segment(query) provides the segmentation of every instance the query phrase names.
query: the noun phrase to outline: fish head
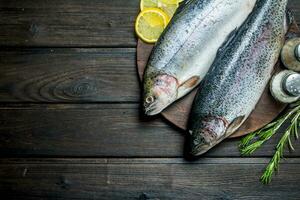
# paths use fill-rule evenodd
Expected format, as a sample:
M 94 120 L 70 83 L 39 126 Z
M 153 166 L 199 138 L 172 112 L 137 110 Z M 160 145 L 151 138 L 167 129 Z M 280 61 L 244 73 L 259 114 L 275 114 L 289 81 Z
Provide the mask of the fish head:
M 225 138 L 226 132 L 228 125 L 228 123 L 226 119 L 222 117 L 216 117 L 211 116 L 207 117 L 196 119 L 196 122 L 192 123 L 193 124 L 188 131 L 189 133 L 188 143 L 190 152 L 189 153 L 194 156 L 198 156 L 203 154 L 205 153 Z
M 143 105 L 145 114 L 150 116 L 158 114 L 169 105 L 177 99 L 177 97 L 178 83 L 176 78 L 170 75 L 165 74 L 161 74 L 148 78 L 144 79 L 146 80 L 144 84 L 144 96 Z

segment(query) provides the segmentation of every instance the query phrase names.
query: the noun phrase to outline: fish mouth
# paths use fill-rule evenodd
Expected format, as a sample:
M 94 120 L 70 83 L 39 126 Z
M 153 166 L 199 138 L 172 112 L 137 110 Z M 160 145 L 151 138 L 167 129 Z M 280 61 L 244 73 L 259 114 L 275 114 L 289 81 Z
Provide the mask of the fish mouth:
M 204 137 L 203 136 L 203 135 L 199 133 L 197 134 L 191 134 L 191 136 L 189 138 L 189 154 L 193 156 L 199 156 L 204 154 L 210 150 L 214 145 L 211 141 Z M 189 132 L 192 133 L 191 129 Z
M 145 115 L 152 116 L 156 115 L 160 113 L 161 113 L 164 108 L 160 108 L 157 103 L 153 103 L 155 104 L 152 104 L 144 108 L 144 111 Z
M 212 147 L 211 147 L 208 145 L 200 145 L 195 147 L 194 148 L 194 149 L 190 151 L 190 155 L 194 156 L 194 157 L 203 155 L 204 154 L 208 152 Z
M 169 100 L 165 101 L 160 99 L 157 99 L 156 101 L 151 104 L 149 104 L 145 103 L 144 106 L 144 113 L 149 116 L 153 116 L 159 114 L 171 104 Z

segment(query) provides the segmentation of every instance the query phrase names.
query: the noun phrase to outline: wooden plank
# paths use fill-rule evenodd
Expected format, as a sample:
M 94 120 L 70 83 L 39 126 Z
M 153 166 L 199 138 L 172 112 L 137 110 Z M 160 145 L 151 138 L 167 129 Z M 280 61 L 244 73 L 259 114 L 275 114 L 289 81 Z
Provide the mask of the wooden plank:
M 300 163 L 300 159 L 289 159 L 281 164 L 280 173 L 274 177 L 273 182 L 267 186 L 262 185 L 258 180 L 269 159 L 262 158 L 258 159 L 248 159 L 228 158 L 226 159 L 204 159 L 195 163 L 189 163 L 180 159 L 60 159 L 39 159 L 35 160 L 27 159 L 17 159 L 13 160 L 1 159 L 0 164 L 0 193 L 10 199 L 107 199 L 112 200 L 141 199 L 170 199 L 174 200 L 179 199 L 255 199 L 299 199 Z
M 0 0 L 0 45 L 11 46 L 103 46 L 135 46 L 136 42 L 134 31 L 134 22 L 139 10 L 139 0 L 130 0 L 126 1 L 122 0 L 84 0 L 86 1 L 70 0 L 63 1 L 57 0 L 48 1 L 44 0 L 33 0 L 29 1 L 17 0 Z
M 139 84 L 135 64 L 135 59 L 136 49 L 131 49 L 108 48 L 102 49 L 74 49 L 58 48 L 52 49 L 48 48 L 44 49 L 37 48 L 29 49 L 4 48 L 0 50 L 0 102 L 138 102 L 140 93 Z
M 144 118 L 139 114 L 140 110 L 138 104 L 88 104 L 79 105 L 67 104 L 47 105 L 49 104 L 21 105 L 16 104 L 8 105 L 0 105 L 0 156 L 38 156 L 63 157 L 61 156 L 84 157 L 182 157 L 184 154 L 184 137 L 185 133 L 178 130 L 161 119 L 149 119 Z M 237 148 L 239 139 L 227 140 L 209 152 L 206 156 L 211 157 L 234 157 L 241 156 Z M 274 148 L 278 141 L 280 134 L 272 139 L 260 150 L 253 155 L 255 156 L 272 156 Z M 290 157 L 300 156 L 300 142 L 295 142 L 296 152 L 285 154 Z
M 83 1 L 71 0 L 62 1 L 58 0 L 44 1 L 38 0 L 25 1 L 21 0 L 0 0 L 0 45 L 11 46 L 61 46 L 84 47 L 115 46 L 136 46 L 136 41 L 134 31 L 134 22 L 139 10 L 139 0 L 87 0 Z M 297 22 L 300 22 L 300 2 L 297 0 L 290 0 L 290 7 L 294 10 Z

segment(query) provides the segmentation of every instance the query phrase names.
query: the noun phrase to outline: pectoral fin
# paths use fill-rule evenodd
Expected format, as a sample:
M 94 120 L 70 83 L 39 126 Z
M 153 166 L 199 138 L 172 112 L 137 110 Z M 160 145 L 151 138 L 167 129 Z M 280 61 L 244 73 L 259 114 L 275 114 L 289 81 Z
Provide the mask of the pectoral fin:
M 239 117 L 238 117 L 235 119 L 233 121 L 228 127 L 225 135 L 228 136 L 234 133 L 243 123 L 246 119 L 245 116 L 241 116 Z
M 180 85 L 178 89 L 178 95 L 179 97 L 183 96 L 189 92 L 195 87 L 199 84 L 200 80 L 200 77 L 198 76 L 194 76 L 192 77 Z

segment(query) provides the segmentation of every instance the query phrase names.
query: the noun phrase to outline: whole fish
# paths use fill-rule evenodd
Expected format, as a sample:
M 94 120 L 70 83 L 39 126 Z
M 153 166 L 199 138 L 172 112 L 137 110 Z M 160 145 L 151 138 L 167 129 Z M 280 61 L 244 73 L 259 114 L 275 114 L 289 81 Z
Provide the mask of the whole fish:
M 189 134 L 189 146 L 192 155 L 199 155 L 204 153 L 236 131 L 247 118 L 255 107 L 267 85 L 282 48 L 287 30 L 287 22 L 289 22 L 286 8 L 287 4 L 287 0 L 258 0 L 257 4 L 253 12 L 237 32 L 233 39 L 219 52 L 218 56 L 200 87 L 199 91 L 195 99 L 190 117 Z
M 204 77 L 212 64 L 220 47 L 230 36 L 233 31 L 242 25 L 253 9 L 257 0 L 187 0 L 177 11 L 156 45 L 150 57 L 144 76 L 144 110 L 147 115 L 154 115 L 159 113 L 170 104 L 185 95 L 198 85 Z

